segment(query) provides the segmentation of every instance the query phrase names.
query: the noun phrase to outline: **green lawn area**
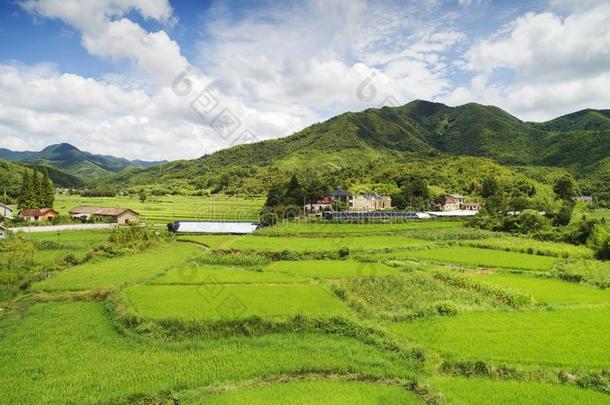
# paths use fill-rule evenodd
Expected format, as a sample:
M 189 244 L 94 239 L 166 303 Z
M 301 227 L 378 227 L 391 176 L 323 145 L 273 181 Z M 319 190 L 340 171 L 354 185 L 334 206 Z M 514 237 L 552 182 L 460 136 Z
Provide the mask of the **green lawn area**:
M 324 318 L 351 314 L 343 302 L 338 299 L 329 291 L 317 285 L 289 284 L 276 285 L 242 284 L 232 285 L 208 284 L 199 286 L 181 286 L 163 285 L 137 286 L 126 289 L 123 294 L 127 303 L 144 318 L 157 319 L 173 318 L 191 321 L 213 321 L 227 319 L 241 319 L 253 316 L 258 316 L 270 319 L 288 317 L 299 314 L 310 317 Z
M 141 253 L 114 258 L 96 262 L 86 263 L 57 273 L 50 278 L 37 283 L 32 287 L 37 290 L 83 290 L 101 288 L 113 288 L 146 280 L 173 266 L 179 265 L 201 253 L 201 248 L 193 245 L 178 243 L 170 243 L 154 247 Z
M 109 197 L 87 197 L 64 195 L 56 195 L 55 208 L 62 215 L 67 215 L 70 209 L 83 205 L 130 208 L 141 214 L 141 219 L 147 222 L 156 223 L 166 223 L 176 220 L 225 221 L 256 221 L 264 200 L 260 198 L 247 199 L 234 197 L 214 196 L 209 197 L 170 195 L 160 196 L 149 195 L 145 202 L 141 202 L 138 195 Z
M 157 277 L 149 282 L 153 284 L 174 284 L 178 285 L 183 284 L 212 284 L 235 283 L 293 283 L 306 281 L 306 279 L 290 274 L 271 272 L 252 271 L 235 267 L 212 266 L 206 265 L 186 265 L 176 268 L 172 268 L 166 273 Z
M 468 313 L 449 318 L 395 324 L 388 326 L 400 336 L 437 350 L 451 357 L 527 364 L 556 365 L 584 368 L 607 368 L 610 364 L 610 351 L 607 334 L 610 329 L 610 308 L 588 308 L 551 311 L 513 312 L 490 312 Z
M 608 403 L 609 398 L 607 394 L 572 386 L 531 382 L 525 382 L 476 378 L 440 377 L 436 377 L 428 381 L 435 389 L 441 392 L 448 403 L 458 405 L 485 405 L 489 404 L 506 405 L 526 404 L 555 405 L 588 404 L 599 404 Z
M 423 250 L 379 254 L 372 256 L 382 258 L 404 258 L 428 260 L 484 267 L 496 267 L 511 268 L 527 270 L 551 270 L 554 264 L 559 260 L 558 258 L 495 250 L 459 246 L 455 247 L 435 248 Z
M 148 340 L 119 334 L 106 314 L 103 302 L 71 302 L 39 304 L 31 308 L 22 320 L 9 329 L 0 329 L 0 403 L 106 403 L 137 394 L 155 395 L 163 391 L 173 391 L 225 382 L 240 381 L 297 373 L 302 371 L 344 373 L 352 372 L 384 377 L 396 377 L 409 378 L 413 373 L 398 354 L 381 350 L 352 339 L 320 334 L 275 334 L 256 337 L 226 337 L 221 339 L 172 342 Z
M 312 237 L 268 237 L 252 235 L 246 236 L 218 235 L 185 235 L 178 238 L 182 240 L 191 241 L 203 244 L 211 248 L 226 248 L 245 250 L 274 251 L 278 252 L 286 249 L 304 252 L 309 251 L 336 251 L 344 247 L 354 250 L 369 250 L 396 249 L 431 245 L 431 242 L 398 236 L 385 235 L 371 236 L 331 237 L 318 238 Z
M 566 282 L 554 279 L 546 279 L 534 277 L 526 275 L 516 275 L 510 274 L 497 273 L 477 276 L 482 281 L 517 289 L 530 293 L 539 303 L 556 304 L 610 304 L 610 289 L 601 289 L 586 285 Z
M 432 229 L 455 228 L 463 227 L 463 221 L 447 220 L 414 220 L 409 222 L 397 223 L 366 223 L 358 224 L 323 222 L 285 222 L 272 227 L 267 227 L 259 229 L 257 233 L 261 235 L 285 235 L 287 236 L 299 234 L 365 234 L 395 232 L 423 229 Z
M 350 260 L 304 260 L 300 261 L 281 261 L 275 262 L 265 268 L 264 271 L 274 273 L 285 273 L 292 274 L 304 277 L 317 278 L 331 278 L 354 277 L 371 276 L 397 274 L 398 270 L 380 263 L 367 263 Z
M 424 402 L 404 388 L 371 383 L 338 381 L 302 381 L 277 384 L 272 384 L 254 388 L 249 388 L 213 395 L 208 395 L 189 402 L 188 397 L 183 403 L 203 403 L 211 405 L 238 404 L 263 405 L 292 405 L 326 405 L 344 404 L 357 405 L 382 404 L 416 404 Z

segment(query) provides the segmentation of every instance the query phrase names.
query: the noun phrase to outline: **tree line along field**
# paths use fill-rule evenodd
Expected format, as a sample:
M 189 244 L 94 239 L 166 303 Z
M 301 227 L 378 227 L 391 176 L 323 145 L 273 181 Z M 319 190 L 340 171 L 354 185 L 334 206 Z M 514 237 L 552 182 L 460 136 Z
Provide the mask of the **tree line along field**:
M 547 243 L 466 228 L 458 221 L 424 221 L 390 225 L 299 223 L 282 224 L 247 236 L 215 235 L 161 236 L 155 243 L 112 255 L 100 255 L 72 265 L 60 263 L 69 253 L 80 259 L 102 242 L 108 249 L 110 231 L 79 231 L 31 234 L 32 254 L 40 270 L 17 296 L 0 302 L 0 403 L 261 403 L 294 404 L 443 403 L 468 404 L 507 403 L 607 403 L 610 399 L 610 349 L 607 343 L 610 315 L 610 290 L 601 288 L 610 278 L 609 264 L 594 260 L 587 249 L 559 243 Z

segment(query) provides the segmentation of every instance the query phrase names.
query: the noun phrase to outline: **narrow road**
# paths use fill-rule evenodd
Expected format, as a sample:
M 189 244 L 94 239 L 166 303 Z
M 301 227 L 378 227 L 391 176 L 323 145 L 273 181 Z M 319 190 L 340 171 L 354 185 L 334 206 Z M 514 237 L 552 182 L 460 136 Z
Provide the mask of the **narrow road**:
M 113 228 L 119 225 L 113 223 L 111 224 L 86 224 L 64 225 L 37 226 L 16 227 L 12 228 L 8 228 L 9 231 L 14 232 L 34 233 L 41 232 L 55 232 L 60 231 L 83 230 L 89 230 L 104 229 Z

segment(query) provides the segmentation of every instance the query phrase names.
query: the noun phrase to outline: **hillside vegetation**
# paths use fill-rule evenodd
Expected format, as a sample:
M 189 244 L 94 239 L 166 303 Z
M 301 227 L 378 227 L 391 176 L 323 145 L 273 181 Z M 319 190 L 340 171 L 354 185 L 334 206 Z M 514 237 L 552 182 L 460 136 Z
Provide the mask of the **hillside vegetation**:
M 481 172 L 501 172 L 510 177 L 531 177 L 548 184 L 549 173 L 553 179 L 568 170 L 580 179 L 584 192 L 604 192 L 610 177 L 610 111 L 585 110 L 544 123 L 524 122 L 496 107 L 471 103 L 456 107 L 424 101 L 414 101 L 403 106 L 344 113 L 323 123 L 318 123 L 288 137 L 246 145 L 240 145 L 189 161 L 178 161 L 143 169 L 129 169 L 103 180 L 107 184 L 133 186 L 159 184 L 228 193 L 263 193 L 272 185 L 289 177 L 290 173 L 299 170 L 310 170 L 335 176 L 337 183 L 354 186 L 379 182 L 381 174 L 393 170 L 399 172 L 414 170 L 425 172 L 430 184 L 457 191 L 464 191 L 469 180 L 480 181 Z M 464 181 L 460 168 L 468 172 L 469 179 Z M 434 182 L 434 176 L 443 178 Z

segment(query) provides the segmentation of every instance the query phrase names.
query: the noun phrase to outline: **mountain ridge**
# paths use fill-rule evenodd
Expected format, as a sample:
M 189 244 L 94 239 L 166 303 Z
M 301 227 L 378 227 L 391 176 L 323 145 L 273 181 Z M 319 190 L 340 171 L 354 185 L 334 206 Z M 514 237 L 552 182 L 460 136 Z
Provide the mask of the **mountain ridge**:
M 130 160 L 107 155 L 100 155 L 82 151 L 76 147 L 68 143 L 61 143 L 48 146 L 39 151 L 13 151 L 4 148 L 0 148 L 0 159 L 31 165 L 41 165 L 51 167 L 77 177 L 85 181 L 90 181 L 98 179 L 102 177 L 111 175 L 127 168 L 147 168 L 159 164 L 167 163 L 167 161 L 150 162 L 139 160 Z

